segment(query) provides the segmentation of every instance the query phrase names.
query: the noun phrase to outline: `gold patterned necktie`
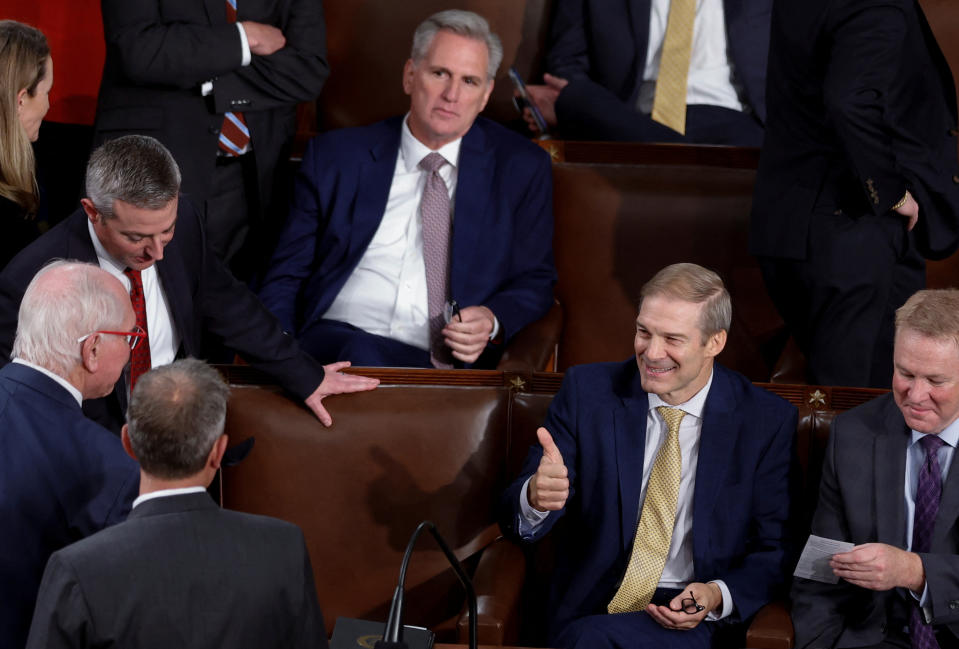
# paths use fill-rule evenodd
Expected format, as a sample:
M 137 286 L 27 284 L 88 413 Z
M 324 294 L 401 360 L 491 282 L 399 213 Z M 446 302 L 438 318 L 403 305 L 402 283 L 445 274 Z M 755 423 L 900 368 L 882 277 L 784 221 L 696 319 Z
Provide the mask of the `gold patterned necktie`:
M 679 441 L 679 428 L 685 412 L 679 409 L 659 405 L 657 410 L 667 424 L 667 434 L 653 464 L 628 566 L 620 587 L 608 606 L 608 613 L 619 613 L 643 610 L 651 600 L 659 582 L 670 547 L 676 512 L 681 473 L 682 459 Z
M 696 0 L 671 0 L 662 50 L 651 117 L 655 121 L 662 124 L 685 136 L 687 83 L 691 53 L 694 23 L 696 12 Z

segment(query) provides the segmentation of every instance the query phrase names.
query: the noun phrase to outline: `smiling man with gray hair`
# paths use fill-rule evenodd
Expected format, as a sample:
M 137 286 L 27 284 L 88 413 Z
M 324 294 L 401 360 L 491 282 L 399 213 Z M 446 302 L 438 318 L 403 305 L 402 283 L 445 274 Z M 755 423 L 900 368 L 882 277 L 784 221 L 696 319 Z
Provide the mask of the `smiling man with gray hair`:
M 483 17 L 471 12 L 450 9 L 430 16 L 417 28 L 401 82 L 410 100 L 410 112 L 369 126 L 328 132 L 311 141 L 303 159 L 289 216 L 260 293 L 263 302 L 310 353 L 324 364 L 347 358 L 363 366 L 494 366 L 507 340 L 550 308 L 555 274 L 552 253 L 552 177 L 548 155 L 529 141 L 478 115 L 486 106 L 503 53 L 501 44 Z
M 327 644 L 323 619 L 318 606 L 311 565 L 301 530 L 296 525 L 275 519 L 220 509 L 206 492 L 222 460 L 228 442 L 224 430 L 229 388 L 215 370 L 197 359 L 183 359 L 145 374 L 134 389 L 121 441 L 128 454 L 141 463 L 140 494 L 127 521 L 52 555 L 44 575 L 27 646 L 37 648 L 123 646 L 143 649 L 176 647 L 251 649 L 263 647 L 325 648 Z

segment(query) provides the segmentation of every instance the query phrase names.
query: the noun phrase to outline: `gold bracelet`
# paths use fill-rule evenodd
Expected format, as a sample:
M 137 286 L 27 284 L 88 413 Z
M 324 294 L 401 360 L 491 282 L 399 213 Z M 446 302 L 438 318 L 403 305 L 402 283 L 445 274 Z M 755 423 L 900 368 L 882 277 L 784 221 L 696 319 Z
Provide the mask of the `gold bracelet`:
M 908 189 L 901 199 L 894 205 L 890 209 L 891 211 L 895 211 L 903 207 L 907 201 L 910 195 Z

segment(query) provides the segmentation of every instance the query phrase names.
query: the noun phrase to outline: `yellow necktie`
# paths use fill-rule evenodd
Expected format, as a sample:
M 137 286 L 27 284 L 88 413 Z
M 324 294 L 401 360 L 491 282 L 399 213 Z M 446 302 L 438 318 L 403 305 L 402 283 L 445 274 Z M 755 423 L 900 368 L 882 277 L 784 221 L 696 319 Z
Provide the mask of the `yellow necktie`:
M 696 0 L 671 0 L 666 31 L 663 44 L 651 118 L 681 134 L 685 134 L 687 83 L 692 45 L 693 31 L 696 9 Z
M 685 413 L 681 410 L 660 405 L 657 409 L 667 425 L 668 432 L 653 464 L 628 566 L 620 587 L 608 606 L 608 613 L 618 613 L 643 610 L 650 601 L 660 580 L 670 546 L 677 505 L 682 463 L 679 441 L 679 427 Z

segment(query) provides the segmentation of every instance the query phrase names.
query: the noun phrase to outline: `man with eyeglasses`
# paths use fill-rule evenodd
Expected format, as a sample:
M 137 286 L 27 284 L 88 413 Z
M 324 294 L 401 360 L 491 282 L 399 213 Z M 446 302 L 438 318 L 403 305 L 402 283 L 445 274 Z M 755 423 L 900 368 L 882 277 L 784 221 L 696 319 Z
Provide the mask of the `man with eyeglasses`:
M 247 288 L 235 279 L 208 246 L 204 224 L 189 200 L 180 196 L 181 172 L 169 151 L 154 138 L 132 135 L 108 141 L 92 153 L 86 175 L 86 198 L 81 200 L 82 208 L 19 253 L 0 274 L 0 364 L 7 355 L 15 327 L 11 316 L 30 277 L 51 258 L 73 258 L 97 263 L 129 289 L 138 325 L 148 334 L 132 353 L 130 371 L 107 400 L 87 404 L 84 412 L 118 434 L 124 421 L 128 393 L 140 374 L 181 357 L 208 357 L 223 344 L 252 365 L 273 377 L 279 384 L 304 402 L 326 426 L 333 422 L 321 401 L 328 395 L 373 389 L 379 381 L 340 373 L 350 362 L 333 363 L 324 367 L 305 353 Z
M 522 542 L 538 542 L 563 518 L 546 608 L 548 633 L 545 646 L 567 649 L 644 649 L 742 646 L 742 624 L 784 587 L 790 562 L 791 494 L 796 476 L 793 454 L 797 409 L 713 361 L 725 345 L 732 314 L 729 294 L 716 273 L 691 263 L 666 266 L 642 287 L 634 341 L 635 357 L 625 362 L 584 365 L 568 370 L 520 475 L 503 496 L 501 525 L 505 533 Z
M 83 415 L 81 401 L 109 395 L 128 360 L 131 344 L 139 338 L 129 297 L 119 281 L 95 265 L 60 261 L 43 268 L 29 284 L 22 300 L 12 362 L 0 370 L 0 519 L 3 523 L 0 544 L 0 649 L 24 647 L 37 593 L 47 558 L 56 550 L 126 518 L 139 487 L 139 466 L 125 454 L 119 439 Z

